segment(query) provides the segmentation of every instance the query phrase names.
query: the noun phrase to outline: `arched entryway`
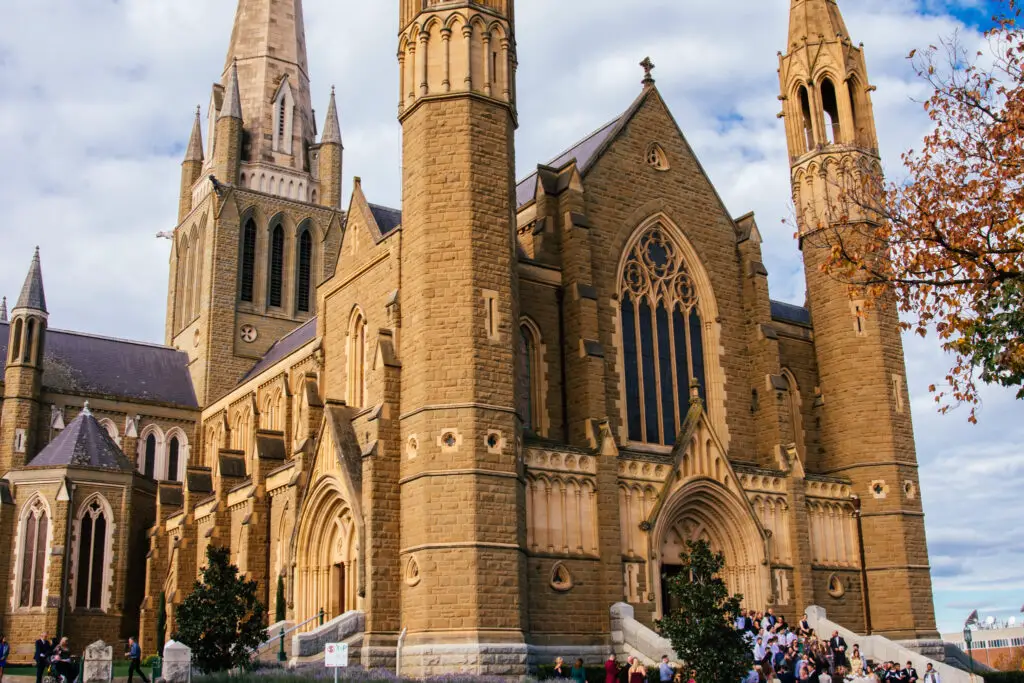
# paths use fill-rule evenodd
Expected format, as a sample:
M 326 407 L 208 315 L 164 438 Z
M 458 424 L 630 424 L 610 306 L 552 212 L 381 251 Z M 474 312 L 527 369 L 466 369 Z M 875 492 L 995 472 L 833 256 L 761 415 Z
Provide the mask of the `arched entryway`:
M 359 531 L 351 507 L 343 496 L 341 484 L 332 477 L 324 477 L 314 486 L 304 506 L 299 526 L 296 549 L 296 617 L 299 622 L 315 617 L 323 608 L 327 620 L 358 608 L 358 557 Z
M 666 579 L 678 573 L 680 566 L 679 556 L 687 541 L 706 540 L 714 550 L 724 553 L 726 565 L 722 576 L 731 594 L 742 594 L 744 607 L 764 610 L 770 595 L 765 536 L 748 504 L 717 481 L 702 478 L 687 482 L 671 494 L 652 532 L 653 575 L 652 580 L 659 618 L 664 613 L 668 601 Z

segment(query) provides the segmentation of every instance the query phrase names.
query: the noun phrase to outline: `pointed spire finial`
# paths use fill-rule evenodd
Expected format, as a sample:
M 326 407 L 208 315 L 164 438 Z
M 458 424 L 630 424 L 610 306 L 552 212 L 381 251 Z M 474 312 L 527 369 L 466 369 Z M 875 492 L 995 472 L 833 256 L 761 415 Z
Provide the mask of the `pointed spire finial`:
M 225 100 L 222 106 L 218 119 L 225 118 L 231 118 L 242 119 L 241 99 L 239 89 L 237 65 L 237 58 L 233 60 L 230 70 L 228 82 L 225 88 Z
M 7 299 L 5 295 L 0 302 L 0 322 L 4 323 L 8 322 Z
M 646 57 L 639 65 L 644 69 L 645 75 L 642 84 L 646 87 L 654 84 L 655 82 L 652 72 L 655 66 L 650 57 Z
M 200 108 L 197 104 L 194 122 L 184 160 L 185 162 L 196 161 L 202 162 L 204 158 L 201 129 Z
M 40 260 L 39 247 L 37 246 L 25 281 L 18 300 L 13 310 L 26 309 L 47 313 Z
M 332 86 L 331 94 L 323 132 L 321 139 L 321 144 L 342 144 L 342 140 L 334 87 Z

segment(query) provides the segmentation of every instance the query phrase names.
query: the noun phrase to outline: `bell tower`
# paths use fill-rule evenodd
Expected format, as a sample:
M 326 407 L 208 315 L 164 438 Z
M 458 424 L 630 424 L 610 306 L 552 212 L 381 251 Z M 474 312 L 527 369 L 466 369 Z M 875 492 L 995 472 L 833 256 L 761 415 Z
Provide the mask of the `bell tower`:
M 401 501 L 402 623 L 409 628 L 402 658 L 403 674 L 423 677 L 457 669 L 492 675 L 523 676 L 526 672 L 525 614 L 526 570 L 523 542 L 525 498 L 519 454 L 521 425 L 516 413 L 515 386 L 518 310 L 514 241 L 515 38 L 512 0 L 481 0 L 446 3 L 399 0 L 400 119 L 403 129 L 402 345 L 401 430 L 403 443 Z
M 307 66 L 302 0 L 239 0 L 223 71 L 212 89 L 204 144 L 200 112 L 196 113 L 181 169 L 178 224 L 172 235 L 165 340 L 190 355 L 190 369 L 199 404 L 205 407 L 231 390 L 273 343 L 316 315 L 316 288 L 333 269 L 341 230 L 342 141 L 337 104 L 332 90 L 322 136 L 318 143 Z
M 822 451 L 811 458 L 821 473 L 849 479 L 860 502 L 867 583 L 865 629 L 896 640 L 923 642 L 937 638 L 916 455 L 902 343 L 894 301 L 884 298 L 869 306 L 856 298 L 850 287 L 822 270 L 830 254 L 829 245 L 836 237 L 855 241 L 869 229 L 872 218 L 847 199 L 844 188 L 873 187 L 882 176 L 864 50 L 852 42 L 835 0 L 792 0 L 787 54 L 780 53 L 780 81 L 800 245 L 803 254 L 823 405 L 820 412 Z

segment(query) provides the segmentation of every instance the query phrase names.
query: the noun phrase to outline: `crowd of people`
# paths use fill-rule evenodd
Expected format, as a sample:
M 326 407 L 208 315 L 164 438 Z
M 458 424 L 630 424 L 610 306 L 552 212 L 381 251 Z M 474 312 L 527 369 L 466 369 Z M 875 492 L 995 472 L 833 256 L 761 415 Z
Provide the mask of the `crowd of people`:
M 903 666 L 898 662 L 876 662 L 864 657 L 857 642 L 851 648 L 838 631 L 823 639 L 810 626 L 806 614 L 796 625 L 792 625 L 769 609 L 767 613 L 747 611 L 737 618 L 734 627 L 745 634 L 751 649 L 751 670 L 742 683 L 942 683 L 938 671 L 929 663 L 923 672 L 918 672 L 910 660 Z M 648 668 L 638 659 L 629 656 L 625 665 L 620 665 L 613 654 L 605 663 L 605 683 L 648 683 Z M 696 672 L 671 661 L 665 654 L 658 665 L 658 680 L 662 683 L 699 683 Z M 588 683 L 583 659 L 577 659 L 572 666 L 559 657 L 555 663 L 553 674 L 555 678 L 570 679 L 575 683 Z
M 72 655 L 69 638 L 64 636 L 58 640 L 49 638 L 47 633 L 43 633 L 35 643 L 34 662 L 36 669 L 36 683 L 42 683 L 47 673 L 58 683 L 77 683 L 79 669 L 77 661 Z M 144 683 L 151 683 L 141 669 L 141 649 L 136 639 L 129 638 L 125 657 L 129 660 L 128 683 L 132 683 L 134 675 L 137 673 Z M 4 654 L 2 662 L 6 665 L 6 655 L 9 651 L 9 647 L 5 650 L 0 646 L 0 653 Z M 2 681 L 3 666 L 0 664 L 0 681 Z M 0 641 L 6 646 L 6 640 L 0 636 Z
M 859 644 L 854 643 L 851 650 L 845 639 L 836 631 L 824 639 L 810 627 L 806 614 L 795 626 L 788 624 L 782 616 L 776 616 L 772 608 L 766 613 L 750 611 L 737 618 L 735 628 L 744 632 L 751 644 L 753 663 L 751 671 L 744 683 L 838 683 L 845 681 L 862 681 L 866 683 L 941 683 L 939 674 L 929 662 L 924 672 L 919 673 L 910 660 L 903 668 L 899 662 L 881 662 L 871 661 L 861 653 Z

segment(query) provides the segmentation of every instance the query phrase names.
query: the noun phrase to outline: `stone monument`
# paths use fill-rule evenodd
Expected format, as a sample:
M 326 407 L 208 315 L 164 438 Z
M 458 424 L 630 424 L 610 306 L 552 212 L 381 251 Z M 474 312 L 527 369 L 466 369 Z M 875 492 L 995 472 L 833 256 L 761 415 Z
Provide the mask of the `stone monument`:
M 163 655 L 163 679 L 168 683 L 188 683 L 191 679 L 191 671 L 192 653 L 190 648 L 182 643 L 172 640 L 164 644 Z
M 113 648 L 101 640 L 93 643 L 86 648 L 85 652 L 82 678 L 84 683 L 108 683 L 112 680 L 113 658 Z

